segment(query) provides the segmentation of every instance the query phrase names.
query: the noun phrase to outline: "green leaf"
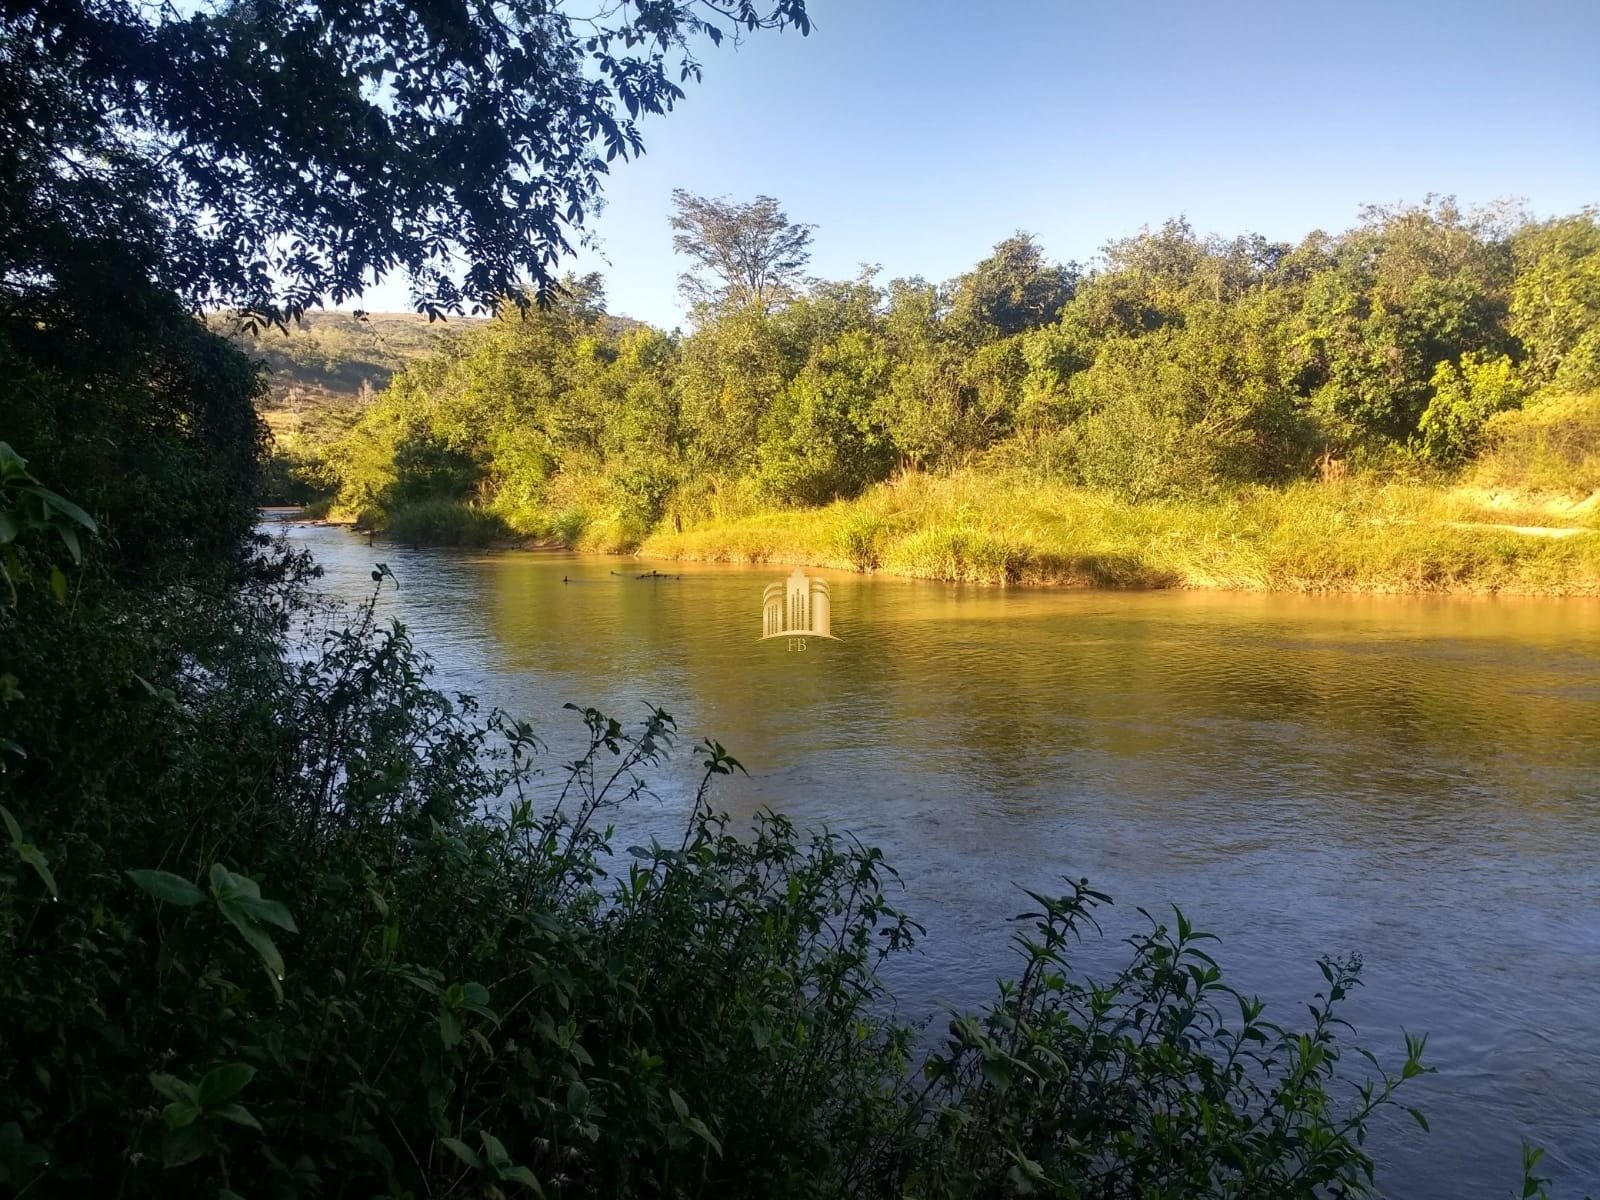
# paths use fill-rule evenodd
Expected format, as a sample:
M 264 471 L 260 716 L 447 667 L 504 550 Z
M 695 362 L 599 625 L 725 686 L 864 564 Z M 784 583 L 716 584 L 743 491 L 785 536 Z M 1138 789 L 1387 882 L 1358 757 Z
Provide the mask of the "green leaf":
M 242 1063 L 231 1063 L 214 1068 L 199 1081 L 197 1098 L 202 1107 L 211 1109 L 234 1097 L 256 1074 L 255 1067 Z
M 253 1115 L 240 1104 L 230 1102 L 216 1107 L 210 1114 L 220 1119 L 226 1120 L 238 1125 L 262 1131 L 262 1127 Z
M 480 1139 L 484 1148 L 484 1155 L 489 1164 L 498 1170 L 511 1165 L 511 1159 L 503 1144 L 499 1139 L 485 1131 L 480 1131 Z
M 59 567 L 51 566 L 50 581 L 51 591 L 59 603 L 66 603 L 68 591 L 68 582 L 66 577 Z
M 281 980 L 285 973 L 285 964 L 270 936 L 258 925 L 246 915 L 238 911 L 231 903 L 218 901 L 218 907 L 224 917 L 235 927 L 246 942 L 255 950 L 276 980 Z
M 422 990 L 433 996 L 441 996 L 441 991 L 438 985 L 431 980 L 408 972 L 402 972 L 402 978 Z
M 297 927 L 288 909 L 281 902 L 250 897 L 241 897 L 231 902 L 257 920 L 266 922 L 290 932 L 298 932 Z
M 219 899 L 235 900 L 242 897 L 260 899 L 260 886 L 253 880 L 246 876 L 232 872 L 220 863 L 214 863 L 210 869 L 209 876 L 214 895 Z
M 679 1119 L 684 1121 L 689 1115 L 688 1105 L 676 1090 L 669 1088 L 669 1099 Z
M 186 1165 L 210 1152 L 216 1146 L 212 1135 L 203 1124 L 193 1123 L 168 1132 L 163 1140 L 163 1162 L 168 1168 Z
M 985 1058 L 981 1065 L 981 1070 L 985 1080 L 999 1091 L 1003 1092 L 1008 1089 L 1012 1081 L 1012 1066 L 1010 1062 L 1004 1059 L 996 1058 Z
M 257 920 L 266 919 L 275 924 L 288 921 L 284 927 L 293 930 L 293 922 L 281 905 L 261 899 L 259 885 L 248 877 L 232 872 L 218 862 L 211 867 L 210 876 L 213 896 L 218 909 L 262 959 L 271 975 L 275 989 L 285 973 L 285 965 L 277 947 Z
M 201 1116 L 201 1109 L 197 1104 L 184 1100 L 178 1100 L 164 1106 L 162 1113 L 164 1125 L 170 1130 L 178 1130 L 193 1124 Z
M 568 1112 L 575 1113 L 582 1112 L 589 1102 L 589 1088 L 581 1081 L 574 1081 L 569 1087 L 566 1100 Z
M 4 804 L 0 804 L 0 820 L 5 821 L 6 833 L 11 837 L 11 847 L 20 859 L 31 867 L 52 897 L 59 898 L 60 894 L 56 889 L 56 877 L 50 873 L 50 865 L 45 859 L 44 852 L 30 842 L 23 841 L 22 827 Z
M 1414 1107 L 1407 1107 L 1405 1111 L 1414 1119 L 1424 1132 L 1429 1132 L 1430 1128 L 1426 1116 L 1418 1109 Z
M 450 1137 L 439 1138 L 440 1144 L 450 1151 L 454 1156 L 467 1166 L 481 1170 L 483 1166 L 482 1161 L 474 1150 L 456 1138 Z
M 460 1021 L 454 1013 L 448 1010 L 442 1010 L 439 1015 L 438 1022 L 442 1041 L 446 1049 L 452 1049 L 460 1043 L 463 1036 Z
M 44 488 L 36 488 L 35 490 L 51 509 L 67 517 L 81 527 L 91 533 L 97 532 L 98 526 L 94 519 L 81 507 L 57 493 Z
M 722 1155 L 722 1148 L 719 1141 L 714 1137 L 702 1120 L 698 1117 L 690 1117 L 685 1122 L 686 1127 L 706 1141 L 719 1157 Z
M 172 1101 L 183 1101 L 198 1104 L 198 1095 L 194 1087 L 170 1074 L 152 1073 L 148 1080 L 158 1093 Z
M 44 856 L 34 845 L 24 843 L 17 847 L 17 852 L 22 861 L 33 869 L 53 897 L 59 897 L 58 888 Z
M 13 846 L 20 846 L 23 842 L 22 832 L 18 823 L 10 811 L 4 805 L 0 805 L 0 818 L 3 822 Z
M 192 883 L 172 873 L 160 870 L 130 870 L 125 873 L 138 887 L 161 901 L 183 907 L 189 907 L 199 904 L 204 898 L 204 893 Z

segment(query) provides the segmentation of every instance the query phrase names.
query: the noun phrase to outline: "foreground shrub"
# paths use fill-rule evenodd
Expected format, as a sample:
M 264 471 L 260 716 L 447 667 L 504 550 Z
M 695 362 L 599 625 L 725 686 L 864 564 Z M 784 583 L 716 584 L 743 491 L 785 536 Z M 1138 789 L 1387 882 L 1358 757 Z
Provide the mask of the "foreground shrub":
M 984 1014 L 953 1016 L 946 1044 L 914 1070 L 915 1028 L 897 1017 L 878 970 L 919 933 L 890 898 L 897 880 L 878 852 L 835 832 L 802 833 L 772 814 L 738 836 L 711 805 L 711 783 L 739 765 L 710 742 L 681 839 L 617 850 L 609 821 L 644 796 L 676 736 L 671 716 L 654 709 L 632 730 L 593 710 L 580 713 L 588 741 L 553 782 L 538 774 L 539 748 L 529 727 L 436 690 L 403 629 L 377 623 L 371 603 L 348 620 L 307 607 L 282 569 L 202 642 L 206 670 L 109 652 L 137 623 L 77 629 L 59 604 L 33 631 L 62 645 L 75 633 L 87 653 L 72 657 L 76 734 L 60 743 L 34 718 L 15 723 L 20 758 L 1 779 L 11 844 L 0 864 L 0 1180 L 32 1196 L 405 1195 L 531 1191 L 570 1196 L 977 1196 L 1034 1189 L 1059 1194 L 1312 1196 L 1321 1185 L 1366 1186 L 1365 1123 L 1397 1081 L 1355 1078 L 1352 1104 L 1341 1109 L 1334 1005 L 1354 981 L 1354 965 L 1329 964 L 1331 988 L 1303 1035 L 1279 1030 L 1247 999 L 1226 1023 L 1214 1002 L 1231 996 L 1188 925 L 1135 940 L 1130 967 L 1103 987 L 1075 977 L 1066 954 L 1100 897 L 1081 886 L 1042 905 L 1035 932 L 1020 939 L 1024 972 Z M 262 653 L 286 626 L 308 630 L 312 644 L 294 654 Z M 50 664 L 26 658 L 28 688 L 51 693 Z
M 1367 1122 L 1404 1080 L 1422 1072 L 1423 1038 L 1407 1038 L 1408 1055 L 1398 1074 L 1352 1080 L 1342 1077 L 1337 1007 L 1359 980 L 1360 959 L 1321 960 L 1328 987 L 1311 1006 L 1312 1025 L 1298 1033 L 1266 1021 L 1262 1002 L 1232 990 L 1203 944 L 1216 940 L 1176 913 L 1176 932 L 1150 918 L 1148 932 L 1129 939 L 1132 961 L 1104 985 L 1074 978 L 1068 956 L 1107 898 L 1081 882 L 1060 898 L 1030 892 L 1039 910 L 1021 917 L 1032 929 L 1016 936 L 1025 969 L 982 1017 L 959 1016 L 950 1022 L 948 1041 L 925 1063 L 926 1101 L 935 1115 L 912 1176 L 918 1194 L 975 1196 L 1011 1193 L 1107 1197 L 1202 1196 L 1271 1197 L 1354 1194 L 1373 1181 L 1372 1163 L 1363 1150 Z M 1351 1089 L 1344 1108 L 1333 1099 L 1345 1088 Z
M 909 1033 L 871 1012 L 883 996 L 872 970 L 885 952 L 909 940 L 913 928 L 884 901 L 882 857 L 833 834 L 805 837 L 776 817 L 739 840 L 700 802 L 678 845 L 640 847 L 633 866 L 611 880 L 605 814 L 642 793 L 638 770 L 656 762 L 672 740 L 671 718 L 656 712 L 632 735 L 597 713 L 584 714 L 592 739 L 553 803 L 536 805 L 529 729 L 425 687 L 426 669 L 401 630 L 377 628 L 369 610 L 302 664 L 232 661 L 204 679 L 171 679 L 136 705 L 144 804 L 128 804 L 125 786 L 81 802 L 10 774 L 5 802 L 50 877 L 8 851 L 0 872 L 0 952 L 13 968 L 0 977 L 0 1094 L 7 1184 L 54 1196 L 117 1185 L 127 1195 L 441 1194 L 459 1182 L 542 1183 L 571 1195 L 797 1193 L 824 1186 L 833 1155 L 857 1155 L 891 1108 Z M 725 753 L 708 746 L 705 777 L 733 768 Z M 149 735 L 164 722 L 175 739 L 161 752 Z

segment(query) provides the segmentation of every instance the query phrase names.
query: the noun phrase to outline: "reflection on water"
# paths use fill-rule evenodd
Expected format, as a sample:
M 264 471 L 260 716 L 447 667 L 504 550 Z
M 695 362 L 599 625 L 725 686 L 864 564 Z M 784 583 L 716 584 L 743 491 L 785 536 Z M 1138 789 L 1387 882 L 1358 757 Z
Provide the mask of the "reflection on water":
M 751 772 L 720 792 L 735 816 L 772 805 L 807 823 L 835 822 L 882 846 L 906 879 L 909 907 L 929 928 L 921 954 L 897 970 L 896 990 L 917 1009 L 978 1002 L 1009 964 L 1006 919 L 1026 906 L 1017 886 L 1046 887 L 1059 875 L 1086 875 L 1120 900 L 1108 930 L 1130 929 L 1135 907 L 1179 903 L 1198 926 L 1220 933 L 1234 983 L 1285 1004 L 1320 987 L 1316 955 L 1360 950 L 1367 984 L 1349 1011 L 1369 1047 L 1397 1052 L 1401 1027 L 1430 1031 L 1429 1057 L 1440 1073 L 1411 1086 L 1433 1121 L 1431 1137 L 1392 1121 L 1381 1130 L 1380 1152 L 1394 1196 L 1505 1196 L 1516 1180 L 1519 1138 L 1547 1145 L 1549 1173 L 1574 1194 L 1600 1189 L 1600 639 L 1596 602 L 1001 591 L 830 574 L 834 643 L 814 641 L 802 653 L 760 638 L 762 589 L 787 570 L 656 564 L 673 577 L 636 579 L 650 564 L 550 554 L 471 555 L 367 545 L 335 529 L 294 529 L 328 569 L 331 591 L 364 596 L 374 559 L 387 560 L 403 585 L 382 601 L 438 662 L 442 681 L 535 719 L 558 748 L 575 732 L 567 700 L 629 716 L 656 702 L 673 712 L 687 741 L 715 735 Z M 675 827 L 686 807 L 687 761 L 658 806 L 627 819 L 626 840 Z M 1114 945 L 1086 947 L 1086 965 L 1113 962 Z

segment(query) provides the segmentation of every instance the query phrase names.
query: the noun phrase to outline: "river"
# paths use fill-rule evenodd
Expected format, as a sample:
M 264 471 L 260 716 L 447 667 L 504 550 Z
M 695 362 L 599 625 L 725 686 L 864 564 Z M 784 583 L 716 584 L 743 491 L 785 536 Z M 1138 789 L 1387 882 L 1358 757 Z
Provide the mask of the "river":
M 658 804 L 621 817 L 622 843 L 681 826 L 692 742 L 713 735 L 747 766 L 718 796 L 736 818 L 770 805 L 806 824 L 834 823 L 883 848 L 906 882 L 904 902 L 928 933 L 893 981 L 910 1010 L 979 1003 L 1011 968 L 1007 919 L 1028 906 L 1019 889 L 1081 874 L 1117 898 L 1107 929 L 1132 930 L 1136 908 L 1178 905 L 1195 924 L 1224 938 L 1217 954 L 1234 986 L 1261 993 L 1281 1021 L 1297 1022 L 1320 984 L 1318 954 L 1360 951 L 1365 983 L 1347 1009 L 1363 1045 L 1397 1063 L 1404 1029 L 1427 1032 L 1431 1074 L 1402 1090 L 1431 1117 L 1430 1135 L 1398 1116 L 1375 1131 L 1382 1181 L 1392 1197 L 1508 1197 L 1518 1181 L 1520 1139 L 1542 1144 L 1560 1196 L 1600 1195 L 1600 604 L 1595 601 L 998 590 L 810 571 L 831 584 L 834 641 L 760 641 L 762 589 L 789 569 L 654 563 L 539 552 L 469 553 L 375 545 L 335 528 L 289 527 L 326 568 L 328 591 L 352 599 L 369 593 L 372 564 L 386 561 L 400 582 L 381 601 L 437 662 L 439 682 L 531 718 L 557 749 L 575 741 L 568 700 L 633 718 L 657 702 L 677 717 L 685 751 Z M 1116 962 L 1114 943 L 1088 945 L 1081 960 L 1091 972 Z

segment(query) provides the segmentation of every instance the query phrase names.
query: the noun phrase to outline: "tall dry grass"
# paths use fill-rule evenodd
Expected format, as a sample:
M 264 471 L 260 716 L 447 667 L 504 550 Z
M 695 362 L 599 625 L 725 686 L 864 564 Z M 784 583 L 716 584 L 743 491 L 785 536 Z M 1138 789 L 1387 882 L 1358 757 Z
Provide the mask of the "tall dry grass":
M 912 476 L 822 508 L 774 511 L 652 534 L 639 549 L 646 556 L 709 561 L 793 563 L 994 585 L 1031 584 L 1306 591 L 1455 591 L 1600 594 L 1600 538 L 1588 513 L 1564 519 L 1483 503 L 1471 490 L 1350 480 L 1332 486 L 1307 483 L 1281 489 L 1249 488 L 1209 498 L 1127 504 L 1101 493 L 1019 473 L 981 476 L 970 472 L 944 477 Z

